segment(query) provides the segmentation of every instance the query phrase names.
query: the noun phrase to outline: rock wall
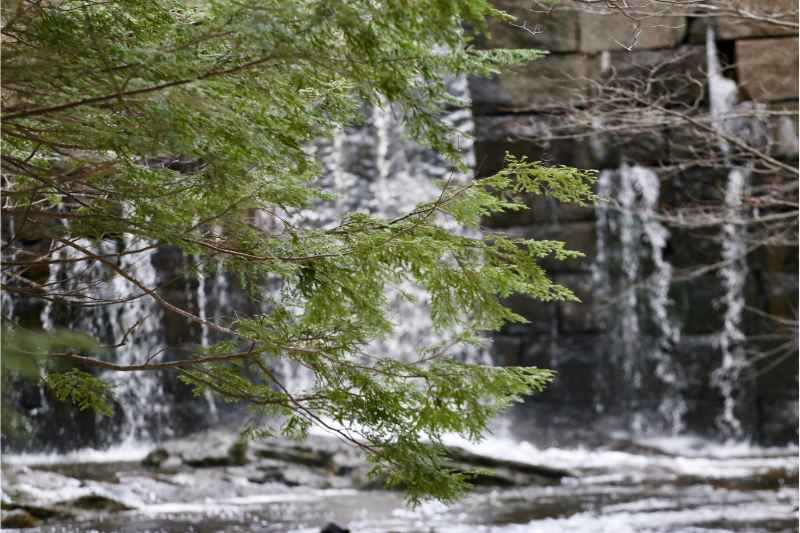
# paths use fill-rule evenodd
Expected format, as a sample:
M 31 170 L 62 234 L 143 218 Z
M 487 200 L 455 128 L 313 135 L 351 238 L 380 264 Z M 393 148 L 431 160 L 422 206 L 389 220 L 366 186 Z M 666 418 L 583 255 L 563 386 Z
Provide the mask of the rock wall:
M 587 258 L 548 266 L 555 278 L 573 289 L 582 303 L 539 303 L 523 297 L 511 298 L 510 305 L 531 323 L 508 327 L 495 336 L 495 359 L 499 364 L 532 365 L 554 368 L 560 373 L 554 384 L 518 412 L 531 423 L 516 424 L 516 429 L 533 428 L 540 439 L 568 434 L 561 430 L 664 432 L 694 432 L 714 437 L 745 437 L 772 443 L 797 439 L 797 381 L 796 334 L 763 314 L 797 319 L 797 246 L 762 246 L 751 252 L 740 270 L 744 280 L 742 295 L 733 295 L 719 268 L 697 269 L 720 261 L 727 244 L 719 226 L 691 230 L 667 225 L 659 230 L 658 213 L 687 205 L 723 205 L 731 169 L 748 162 L 725 160 L 709 164 L 719 145 L 701 148 L 679 123 L 618 134 L 592 123 L 592 117 L 609 116 L 607 80 L 630 80 L 635 93 L 693 117 L 708 113 L 711 97 L 706 75 L 711 55 L 723 65 L 722 75 L 738 84 L 739 109 L 760 109 L 764 115 L 745 124 L 752 131 L 738 136 L 791 166 L 797 166 L 797 116 L 769 116 L 768 111 L 798 109 L 798 40 L 791 28 L 732 18 L 651 17 L 642 22 L 639 35 L 631 21 L 621 14 L 601 15 L 574 10 L 536 12 L 529 1 L 497 0 L 496 6 L 518 17 L 514 23 L 492 21 L 484 47 L 543 48 L 551 51 L 547 57 L 489 79 L 471 79 L 476 135 L 477 175 L 490 175 L 502 167 L 505 152 L 551 163 L 598 169 L 610 200 L 596 209 L 564 205 L 550 199 L 530 198 L 531 211 L 499 216 L 485 222 L 494 229 L 533 237 L 558 239 L 585 253 Z M 751 339 L 778 334 L 796 340 L 787 357 L 756 361 L 749 342 L 735 344 L 749 364 L 731 363 L 722 333 L 728 325 L 737 327 Z M 734 296 L 748 306 L 736 324 L 723 324 Z M 797 0 L 781 1 L 773 7 L 797 12 Z M 756 132 L 766 129 L 766 141 L 755 143 Z M 627 189 L 630 209 L 618 208 Z M 656 197 L 649 216 L 646 212 L 648 195 Z M 677 274 L 691 271 L 696 275 L 682 282 Z M 615 104 L 630 111 L 635 100 Z M 641 107 L 641 121 L 648 121 L 646 105 Z M 657 177 L 649 186 L 643 175 Z

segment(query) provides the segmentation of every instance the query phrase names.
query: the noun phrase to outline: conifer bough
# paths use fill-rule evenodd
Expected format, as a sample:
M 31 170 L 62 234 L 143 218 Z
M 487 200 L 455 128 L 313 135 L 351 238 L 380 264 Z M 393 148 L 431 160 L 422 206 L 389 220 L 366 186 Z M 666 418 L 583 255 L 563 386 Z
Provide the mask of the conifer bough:
M 542 53 L 530 50 L 477 50 L 469 43 L 488 17 L 508 17 L 481 0 L 346 0 L 204 1 L 8 1 L 3 4 L 2 151 L 4 245 L 3 290 L 17 298 L 39 298 L 66 306 L 126 305 L 113 299 L 89 301 L 81 290 L 65 291 L 47 283 L 46 269 L 62 260 L 98 265 L 141 290 L 135 297 L 152 299 L 165 310 L 219 333 L 223 340 L 178 361 L 162 361 L 144 352 L 135 364 L 113 363 L 113 349 L 78 333 L 34 331 L 4 315 L 4 371 L 31 365 L 44 371 L 56 397 L 108 414 L 110 388 L 92 369 L 115 371 L 176 371 L 200 393 L 209 391 L 274 416 L 277 428 L 250 427 L 257 436 L 273 430 L 301 438 L 313 423 L 327 426 L 369 452 L 376 474 L 405 489 L 413 502 L 425 497 L 453 499 L 465 488 L 465 476 L 444 469 L 442 437 L 451 431 L 477 441 L 496 412 L 545 386 L 553 373 L 538 368 L 496 368 L 456 361 L 459 343 L 480 342 L 480 333 L 525 320 L 501 304 L 511 294 L 526 294 L 540 300 L 575 299 L 570 290 L 550 281 L 538 262 L 547 255 L 560 259 L 578 256 L 558 242 L 518 239 L 498 234 L 452 231 L 452 220 L 467 228 L 479 228 L 482 216 L 525 208 L 522 198 L 546 193 L 564 202 L 592 203 L 592 173 L 512 158 L 498 175 L 465 183 L 443 182 L 438 198 L 394 219 L 353 212 L 331 227 L 301 227 L 285 222 L 268 231 L 252 223 L 257 211 L 279 220 L 282 213 L 318 206 L 332 198 L 315 185 L 321 166 L 306 147 L 342 127 L 363 122 L 362 106 L 392 104 L 402 115 L 408 136 L 438 151 L 464 172 L 451 129 L 440 119 L 444 107 L 466 105 L 448 93 L 444 78 L 456 75 L 491 75 L 506 66 L 536 59 Z M 125 234 L 178 247 L 213 269 L 219 258 L 267 312 L 221 323 L 170 303 L 156 286 L 148 286 L 120 259 L 132 250 L 103 253 L 85 243 L 116 239 Z M 443 331 L 457 331 L 449 343 L 420 350 L 417 362 L 392 359 L 392 353 L 363 355 L 370 341 L 390 335 L 386 290 L 409 279 L 430 294 L 432 323 Z M 271 369 L 278 358 L 289 358 L 314 372 L 314 389 L 293 394 Z M 32 246 L 23 236 L 33 227 L 47 245 Z M 260 289 L 265 278 L 281 279 L 279 291 Z M 138 334 L 134 328 L 118 344 Z

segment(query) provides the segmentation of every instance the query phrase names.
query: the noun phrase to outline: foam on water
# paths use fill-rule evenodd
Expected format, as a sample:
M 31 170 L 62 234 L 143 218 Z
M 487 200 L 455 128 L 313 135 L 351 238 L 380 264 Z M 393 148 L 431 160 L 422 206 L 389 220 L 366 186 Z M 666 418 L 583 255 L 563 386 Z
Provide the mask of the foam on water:
M 120 444 L 103 449 L 87 448 L 61 453 L 25 453 L 3 454 L 2 462 L 6 464 L 17 465 L 75 464 L 88 463 L 110 463 L 136 461 L 141 461 L 153 449 L 152 445 L 127 441 Z
M 149 515 L 158 514 L 187 513 L 211 513 L 228 511 L 233 506 L 259 506 L 277 503 L 302 502 L 308 502 L 326 498 L 357 495 L 357 491 L 350 489 L 305 489 L 285 491 L 280 493 L 259 494 L 230 498 L 214 499 L 208 499 L 202 502 L 174 502 L 159 504 L 150 504 L 142 505 L 139 509 Z
M 452 528 L 453 533 L 477 531 L 512 533 L 562 533 L 566 531 L 585 533 L 636 533 L 667 531 L 674 531 L 676 527 L 686 526 L 706 522 L 744 522 L 751 523 L 783 517 L 790 519 L 796 518 L 796 513 L 789 511 L 785 505 L 755 502 L 736 506 L 723 505 L 706 507 L 698 509 L 665 510 L 649 509 L 638 512 L 579 513 L 566 518 L 551 518 L 533 521 L 526 524 L 475 527 L 471 526 L 457 526 Z
M 351 212 L 364 212 L 390 219 L 411 211 L 421 203 L 433 201 L 441 193 L 437 180 L 448 180 L 453 184 L 466 182 L 469 176 L 439 154 L 409 139 L 404 130 L 404 121 L 399 109 L 386 102 L 377 102 L 365 109 L 367 123 L 337 132 L 332 139 L 318 142 L 311 149 L 321 161 L 322 171 L 318 185 L 337 196 L 335 201 L 322 203 L 314 208 L 296 213 L 286 213 L 286 217 L 295 224 L 329 227 L 335 225 Z M 364 350 L 365 354 L 376 357 L 390 357 L 408 361 L 417 359 L 423 349 L 444 343 L 453 337 L 456 332 L 436 330 L 430 318 L 429 294 L 416 284 L 406 280 L 390 287 L 387 296 L 389 315 L 395 329 L 391 334 L 370 343 Z M 474 128 L 469 103 L 466 78 L 460 77 L 448 80 L 451 93 L 464 101 L 465 108 L 446 111 L 442 119 L 453 128 L 454 141 L 466 163 L 472 165 L 474 158 L 470 136 Z M 311 389 L 314 385 L 314 374 L 303 366 L 284 360 L 280 370 L 289 389 L 295 391 Z M 491 364 L 488 350 L 460 345 L 456 354 L 468 361 Z M 460 231 L 455 223 L 443 217 L 438 221 L 448 229 Z
M 580 447 L 572 448 L 540 448 L 528 442 L 500 437 L 490 437 L 478 443 L 473 443 L 457 436 L 450 435 L 444 440 L 448 445 L 459 446 L 485 456 L 537 465 L 552 465 L 574 471 L 595 470 L 616 472 L 623 468 L 626 476 L 634 475 L 637 470 L 659 470 L 672 475 L 686 475 L 710 478 L 740 478 L 774 469 L 797 469 L 797 449 L 793 447 L 781 448 L 760 448 L 755 446 L 739 444 L 728 446 L 686 438 L 666 438 L 645 440 L 643 444 L 661 444 L 661 450 L 669 455 L 649 454 Z M 597 478 L 595 482 L 607 482 L 606 478 Z

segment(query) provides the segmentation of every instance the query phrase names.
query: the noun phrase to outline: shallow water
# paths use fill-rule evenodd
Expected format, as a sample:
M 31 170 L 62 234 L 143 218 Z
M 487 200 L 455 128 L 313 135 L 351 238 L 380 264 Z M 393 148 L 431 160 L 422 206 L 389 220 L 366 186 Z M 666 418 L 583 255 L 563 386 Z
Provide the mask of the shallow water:
M 137 509 L 115 514 L 95 514 L 78 521 L 57 523 L 27 531 L 66 532 L 280 532 L 313 533 L 330 521 L 363 533 L 409 532 L 575 532 L 582 533 L 673 532 L 706 533 L 728 531 L 755 533 L 798 531 L 797 448 L 758 448 L 745 445 L 711 445 L 689 439 L 637 441 L 626 446 L 633 450 L 540 448 L 527 443 L 494 438 L 470 448 L 487 455 L 570 469 L 578 475 L 557 486 L 475 491 L 451 506 L 430 502 L 413 509 L 404 505 L 401 494 L 383 491 L 323 490 L 252 484 L 245 479 L 232 479 L 218 491 L 195 492 L 198 485 L 207 483 L 203 469 L 155 482 L 137 475 L 137 462 L 114 462 L 108 453 L 103 463 L 52 462 L 47 468 L 55 472 L 98 481 L 118 480 L 118 495 Z M 185 489 L 158 493 L 161 481 L 181 485 Z M 77 485 L 73 490 L 78 495 L 83 488 Z

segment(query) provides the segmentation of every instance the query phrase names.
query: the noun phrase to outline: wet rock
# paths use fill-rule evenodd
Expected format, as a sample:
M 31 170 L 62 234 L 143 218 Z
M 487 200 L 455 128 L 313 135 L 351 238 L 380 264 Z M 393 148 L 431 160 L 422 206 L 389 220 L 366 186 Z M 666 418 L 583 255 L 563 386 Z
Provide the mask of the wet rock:
M 226 432 L 210 432 L 203 435 L 203 438 L 191 439 L 188 444 L 181 449 L 180 455 L 184 463 L 190 466 L 197 467 L 225 466 L 237 464 L 231 454 L 231 450 L 236 442 L 236 435 Z
M 112 498 L 101 494 L 90 494 L 71 500 L 60 502 L 55 507 L 68 508 L 72 508 L 89 511 L 118 512 L 135 509 L 134 508 Z
M 283 481 L 286 485 L 294 487 L 308 487 L 318 489 L 323 489 L 334 488 L 333 477 L 330 473 L 314 468 L 308 468 L 303 466 L 291 465 L 284 468 L 282 472 Z M 348 486 L 349 483 L 342 483 Z
M 56 472 L 41 470 L 37 467 L 19 466 L 4 467 L 3 476 L 4 494 L 7 498 L 2 507 L 8 510 L 21 510 L 40 520 L 63 519 L 72 518 L 88 511 L 117 512 L 134 508 L 122 502 L 135 496 L 132 491 L 115 481 L 95 481 L 91 479 L 81 479 Z M 84 467 L 76 471 L 85 471 Z
M 246 476 L 247 480 L 252 483 L 263 484 L 274 482 L 285 483 L 286 480 L 283 474 L 283 465 L 277 464 L 262 464 L 254 468 L 253 471 Z
M 522 350 L 522 339 L 518 336 L 511 334 L 497 334 L 492 337 L 494 364 L 497 366 L 517 366 Z
M 651 456 L 676 457 L 676 455 L 667 451 L 654 446 L 651 446 L 627 439 L 612 440 L 606 447 L 610 450 L 640 455 Z
M 557 317 L 555 304 L 544 303 L 530 296 L 522 294 L 514 294 L 502 302 L 513 311 L 525 318 L 528 322 L 523 326 L 528 332 L 545 333 L 552 331 Z M 505 331 L 513 331 L 516 324 L 511 324 Z
M 515 237 L 530 238 L 540 240 L 560 240 L 564 242 L 567 249 L 581 252 L 585 256 L 561 260 L 557 260 L 552 257 L 548 257 L 540 260 L 540 264 L 549 272 L 555 274 L 571 272 L 591 272 L 593 259 L 597 253 L 597 244 L 596 227 L 594 222 L 572 222 L 574 223 L 554 224 L 547 225 L 541 224 L 511 228 L 503 232 Z
M 300 443 L 287 439 L 274 439 L 254 441 L 249 444 L 250 451 L 257 458 L 273 459 L 291 463 L 336 470 L 333 458 L 336 451 L 336 445 L 319 439 L 309 438 L 306 442 Z
M 12 511 L 22 511 L 30 515 L 37 520 L 44 521 L 54 519 L 69 519 L 74 518 L 77 514 L 74 509 L 63 507 L 25 503 L 23 504 L 14 503 L 6 507 Z
M 343 528 L 334 523 L 328 523 L 325 527 L 320 530 L 320 533 L 350 533 L 350 529 Z
M 150 467 L 160 467 L 170 456 L 169 452 L 163 448 L 157 448 L 149 453 L 142 461 L 142 465 Z
M 473 485 L 494 486 L 517 486 L 558 484 L 562 479 L 578 476 L 574 473 L 567 470 L 495 458 L 476 454 L 459 447 L 448 447 L 449 458 L 448 467 L 460 472 L 476 472 L 469 480 Z
M 0 515 L 0 525 L 3 529 L 10 528 L 22 529 L 27 528 L 32 528 L 37 526 L 39 522 L 37 518 L 26 511 L 21 509 L 16 509 L 9 511 L 3 511 Z
M 238 440 L 236 433 L 224 431 L 210 431 L 191 435 L 185 438 L 171 440 L 165 442 L 158 448 L 149 453 L 141 463 L 145 466 L 164 468 L 173 468 L 180 463 L 197 468 L 221 466 L 230 466 L 243 464 L 242 450 L 236 447 Z
M 28 504 L 35 505 L 47 505 L 70 497 L 83 490 L 83 485 L 80 480 L 57 473 L 38 470 L 25 466 L 4 466 L 2 480 L 4 492 L 18 508 Z
M 519 112 L 532 109 L 541 109 L 546 106 L 575 104 L 582 101 L 586 98 L 590 84 L 589 80 L 599 76 L 599 63 L 585 54 L 553 54 L 532 62 L 506 69 L 502 73 L 491 78 L 482 78 L 474 77 L 470 79 L 470 89 L 473 101 L 473 111 L 477 114 L 490 114 L 499 111 L 512 111 Z
M 162 469 L 167 462 L 179 456 L 185 465 L 206 467 L 202 472 L 214 473 L 216 469 L 207 467 L 224 466 L 227 473 L 236 470 L 236 477 L 247 483 L 256 485 L 281 484 L 292 487 L 305 487 L 317 489 L 339 488 L 380 489 L 384 486 L 383 479 L 370 475 L 371 468 L 362 452 L 330 437 L 310 436 L 304 443 L 282 438 L 273 438 L 243 442 L 236 439 L 235 435 L 210 437 L 207 432 L 188 438 L 164 443 L 162 448 L 153 451 L 144 462 L 150 465 L 158 465 Z M 474 484 L 490 486 L 517 486 L 552 483 L 573 474 L 566 471 L 480 456 L 454 447 L 449 462 L 450 467 L 458 471 L 481 470 L 473 479 Z M 190 471 L 177 475 L 190 478 L 189 483 L 196 483 L 201 471 Z
M 739 477 L 711 478 L 698 476 L 680 476 L 675 483 L 680 486 L 707 484 L 717 489 L 733 491 L 772 491 L 790 487 L 796 487 L 798 483 L 798 471 L 794 469 L 780 468 L 771 468 L 762 472 L 755 472 L 751 475 Z
M 562 274 L 556 277 L 556 281 L 572 290 L 580 301 L 565 301 L 557 303 L 558 313 L 558 326 L 560 331 L 567 334 L 579 333 L 602 332 L 608 328 L 607 313 L 601 311 L 593 300 L 594 294 L 593 280 L 591 274 Z

